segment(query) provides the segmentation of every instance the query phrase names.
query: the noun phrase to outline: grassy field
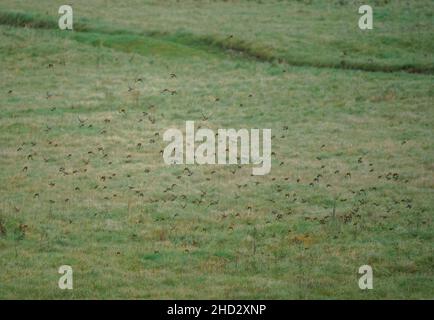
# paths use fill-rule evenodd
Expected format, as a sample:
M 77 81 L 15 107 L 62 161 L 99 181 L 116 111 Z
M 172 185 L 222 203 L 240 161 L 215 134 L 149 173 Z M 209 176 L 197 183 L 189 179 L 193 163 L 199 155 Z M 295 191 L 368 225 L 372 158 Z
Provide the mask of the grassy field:
M 57 29 L 57 1 L 1 1 L 0 7 L 0 299 L 116 299 L 209 298 L 232 299 L 372 299 L 433 298 L 434 286 L 434 191 L 434 111 L 433 107 L 434 61 L 434 6 L 432 1 L 373 1 L 374 30 L 362 31 L 357 28 L 359 1 L 110 1 L 70 1 L 74 9 L 74 32 Z M 187 119 L 204 128 L 272 128 L 272 172 L 264 176 L 251 176 L 251 166 L 165 165 L 161 152 L 167 144 L 161 139 L 167 128 L 184 128 Z M 66 264 L 74 269 L 74 290 L 59 290 L 57 268 Z M 362 291 L 358 286 L 360 265 L 372 265 L 375 289 Z

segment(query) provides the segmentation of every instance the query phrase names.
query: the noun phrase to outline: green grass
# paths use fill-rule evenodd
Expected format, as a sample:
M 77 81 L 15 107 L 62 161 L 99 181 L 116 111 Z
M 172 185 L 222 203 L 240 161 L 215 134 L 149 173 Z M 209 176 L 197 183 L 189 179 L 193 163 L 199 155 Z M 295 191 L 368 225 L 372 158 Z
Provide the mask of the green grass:
M 370 299 L 433 298 L 433 126 L 432 2 L 420 1 L 410 7 L 403 1 L 374 3 L 374 30 L 364 34 L 357 29 L 357 2 L 281 1 L 264 3 L 248 1 L 175 2 L 133 1 L 127 5 L 112 1 L 107 9 L 96 9 L 106 1 L 75 1 L 73 6 L 77 23 L 75 32 L 56 31 L 57 7 L 47 0 L 37 1 L 3 1 L 0 5 L 0 169 L 0 298 L 82 298 L 211 298 L 238 299 L 335 298 Z M 251 176 L 251 166 L 188 166 L 194 175 L 185 175 L 183 166 L 166 166 L 160 153 L 165 146 L 161 135 L 170 127 L 184 128 L 186 119 L 207 128 L 272 128 L 273 171 L 267 176 Z M 374 290 L 363 291 L 358 288 L 358 268 L 365 263 L 374 268 Z M 74 291 L 58 290 L 59 266 L 69 263 L 74 271 Z M 177 94 L 163 93 L 164 89 L 176 90 Z M 210 117 L 203 121 L 202 112 Z
M 270 61 L 275 60 L 299 66 L 312 66 L 390 72 L 402 70 L 417 73 L 434 73 L 433 57 L 434 47 L 431 35 L 434 26 L 433 13 L 433 5 L 431 1 L 420 1 L 414 5 L 404 1 L 377 1 L 373 4 L 374 8 L 375 32 L 360 31 L 356 23 L 359 17 L 357 9 L 364 1 L 270 1 L 266 3 L 247 1 L 206 1 L 199 4 L 195 1 L 183 1 L 182 5 L 175 1 L 164 2 L 134 0 L 125 5 L 111 1 L 96 0 L 91 3 L 84 1 L 76 1 L 74 8 L 76 31 L 97 31 L 105 33 L 139 33 L 192 45 L 198 45 L 228 50 L 259 59 Z M 57 27 L 57 8 L 48 0 L 42 0 L 35 4 L 24 1 L 0 4 L 0 23 L 10 23 L 40 27 Z M 108 6 L 111 10 L 100 10 Z

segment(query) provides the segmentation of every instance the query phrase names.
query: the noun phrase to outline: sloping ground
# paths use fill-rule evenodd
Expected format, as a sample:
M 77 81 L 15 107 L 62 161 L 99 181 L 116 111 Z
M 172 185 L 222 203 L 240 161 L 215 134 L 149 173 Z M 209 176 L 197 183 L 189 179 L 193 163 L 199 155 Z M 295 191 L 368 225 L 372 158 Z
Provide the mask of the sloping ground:
M 373 4 L 375 16 L 375 26 L 373 31 L 362 31 L 357 28 L 358 12 L 358 5 L 350 1 L 326 2 L 322 1 L 296 2 L 283 2 L 251 3 L 247 1 L 232 1 L 226 4 L 218 1 L 210 2 L 185 1 L 181 3 L 168 1 L 163 3 L 153 2 L 132 1 L 125 5 L 118 1 L 78 1 L 74 3 L 76 31 L 90 31 L 104 33 L 116 31 L 120 28 L 134 34 L 142 34 L 189 45 L 225 49 L 263 60 L 284 62 L 292 65 L 325 67 L 389 72 L 402 71 L 421 73 L 434 73 L 434 44 L 431 36 L 434 26 L 432 17 L 433 5 L 431 1 L 419 1 L 409 7 L 406 1 L 383 2 L 379 1 Z M 1 21 L 10 21 L 9 14 L 19 9 L 38 14 L 27 19 L 40 21 L 32 25 L 57 28 L 57 9 L 48 1 L 44 0 L 32 5 L 26 2 L 12 3 L 4 2 L 0 7 L 3 12 Z
M 174 35 L 142 37 L 127 26 L 112 25 L 108 30 L 85 20 L 73 34 L 51 30 L 51 22 L 34 16 L 13 18 L 9 14 L 2 18 L 7 24 L 0 27 L 0 168 L 0 266 L 0 298 L 376 298 L 430 298 L 433 291 L 433 141 L 432 74 L 389 73 L 293 66 L 240 58 L 239 54 L 229 55 L 203 44 L 180 40 Z M 251 166 L 165 166 L 160 151 L 166 146 L 161 137 L 165 130 L 172 127 L 183 128 L 187 119 L 204 128 L 272 128 L 273 165 L 271 173 L 263 177 L 251 177 Z M 374 289 L 364 293 L 357 286 L 357 269 L 365 263 L 374 267 Z M 65 292 L 57 288 L 58 266 L 70 264 L 74 271 L 74 290 Z M 15 28 L 24 20 L 38 28 Z M 112 9 L 99 13 L 118 14 Z

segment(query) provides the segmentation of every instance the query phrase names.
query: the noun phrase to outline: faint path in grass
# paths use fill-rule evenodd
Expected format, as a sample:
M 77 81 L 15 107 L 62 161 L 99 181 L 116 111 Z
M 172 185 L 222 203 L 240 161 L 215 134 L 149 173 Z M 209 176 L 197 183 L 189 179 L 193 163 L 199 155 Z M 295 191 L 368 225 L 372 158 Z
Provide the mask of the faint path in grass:
M 165 33 L 157 31 L 137 32 L 116 28 L 100 22 L 91 22 L 87 19 L 80 19 L 74 23 L 74 32 L 58 32 L 61 36 L 67 35 L 78 41 L 93 45 L 108 47 L 127 52 L 142 54 L 159 54 L 167 56 L 197 54 L 201 51 L 229 54 L 233 56 L 267 62 L 285 64 L 293 66 L 365 71 L 370 72 L 403 72 L 421 74 L 434 74 L 434 66 L 416 63 L 390 64 L 380 64 L 368 61 L 348 61 L 338 58 L 332 62 L 323 62 L 293 59 L 270 48 L 251 44 L 242 40 L 236 40 L 232 38 L 222 38 L 210 35 L 198 36 L 187 32 Z M 57 30 L 57 20 L 30 13 L 12 12 L 1 11 L 0 16 L 0 24 L 17 27 L 52 29 Z

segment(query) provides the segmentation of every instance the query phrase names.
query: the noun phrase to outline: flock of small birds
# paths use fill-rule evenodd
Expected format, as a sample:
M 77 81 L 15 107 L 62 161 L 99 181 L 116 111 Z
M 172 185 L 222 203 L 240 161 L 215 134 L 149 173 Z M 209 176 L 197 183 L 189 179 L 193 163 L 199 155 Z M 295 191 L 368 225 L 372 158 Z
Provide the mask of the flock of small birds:
M 244 212 L 249 215 L 256 211 L 250 200 L 251 194 L 249 187 L 256 188 L 272 189 L 271 197 L 267 198 L 271 218 L 266 218 L 266 223 L 271 223 L 272 219 L 281 220 L 295 212 L 291 206 L 298 203 L 305 206 L 309 204 L 308 193 L 304 187 L 314 188 L 318 186 L 333 189 L 335 183 L 341 190 L 343 185 L 351 185 L 350 181 L 361 176 L 375 175 L 378 180 L 400 183 L 408 183 L 407 179 L 402 179 L 398 172 L 376 173 L 375 165 L 359 156 L 354 162 L 366 169 L 361 173 L 329 168 L 320 155 L 314 158 L 321 164 L 309 180 L 306 176 L 294 177 L 277 177 L 272 174 L 263 178 L 251 177 L 247 183 L 236 183 L 244 179 L 246 174 L 241 165 L 230 166 L 226 169 L 212 170 L 189 166 L 184 167 L 176 177 L 179 182 L 175 183 L 167 178 L 167 185 L 162 189 L 160 197 L 148 197 L 146 188 L 134 186 L 130 181 L 142 180 L 146 182 L 150 177 L 154 179 L 158 178 L 158 172 L 152 176 L 151 166 L 138 173 L 108 172 L 97 176 L 92 188 L 101 192 L 104 200 L 108 201 L 125 196 L 124 190 L 150 203 L 172 203 L 176 201 L 178 208 L 186 209 L 188 205 L 192 205 L 191 211 L 214 207 L 219 211 L 218 204 L 225 206 L 224 200 L 204 190 L 200 191 L 199 195 L 186 192 L 183 186 L 189 183 L 185 180 L 192 179 L 196 182 L 202 179 L 209 182 L 224 180 L 223 189 L 228 190 L 231 185 L 236 187 L 236 191 L 232 194 L 222 190 L 221 196 L 232 196 L 236 201 L 244 200 L 247 204 Z M 46 147 L 55 149 L 64 146 L 54 140 L 22 142 L 16 149 L 25 161 L 25 165 L 20 170 L 27 175 L 32 174 L 33 163 L 40 160 L 51 166 L 60 162 L 64 163 L 57 168 L 59 178 L 87 174 L 95 160 L 103 160 L 108 169 L 114 162 L 131 163 L 134 156 L 129 153 L 124 155 L 124 159 L 112 157 L 103 145 L 89 149 L 80 154 L 72 150 L 61 158 L 54 159 L 55 150 L 51 150 L 44 154 L 38 151 L 38 147 L 41 143 Z M 367 193 L 377 191 L 377 186 L 346 190 L 357 200 L 348 212 L 341 215 L 342 222 L 358 224 L 355 218 L 360 218 L 361 208 L 366 205 Z M 40 201 L 41 195 L 45 193 L 50 196 L 46 201 L 53 207 L 59 200 L 55 195 L 60 179 L 56 181 L 47 181 L 46 186 L 41 185 L 41 190 L 33 194 L 34 201 Z M 157 124 L 156 105 L 151 105 L 137 118 L 138 122 L 147 122 L 151 125 Z M 140 141 L 135 143 L 136 151 L 153 150 L 148 147 L 161 141 L 159 132 L 155 132 L 148 142 Z M 279 165 L 271 169 L 280 173 L 291 172 L 291 167 L 282 160 L 276 160 L 280 157 L 273 151 L 272 156 Z M 330 214 L 320 217 L 305 217 L 304 220 L 325 224 L 334 216 L 335 210 L 330 208 Z M 95 124 L 81 116 L 77 116 L 77 124 L 79 128 L 92 128 Z M 284 125 L 279 131 L 279 137 L 273 134 L 272 139 L 284 141 L 288 135 L 289 125 Z M 110 187 L 108 182 L 117 179 L 125 181 L 125 190 Z M 113 119 L 104 118 L 104 129 L 99 130 L 99 134 L 108 135 Z M 395 204 L 402 202 L 409 211 L 413 208 L 412 199 L 393 200 Z M 160 94 L 173 96 L 177 94 L 177 90 L 164 88 Z M 73 192 L 62 200 L 66 205 L 74 201 L 75 196 Z M 120 107 L 117 112 L 121 120 L 128 112 L 126 107 Z M 201 111 L 201 122 L 207 122 L 212 115 Z M 338 196 L 335 201 L 345 202 L 351 200 L 348 196 Z M 166 218 L 158 217 L 156 221 L 177 218 L 178 212 Z M 45 125 L 44 132 L 48 134 L 56 124 Z M 72 187 L 75 193 L 87 192 L 77 185 Z M 287 191 L 289 186 L 300 186 L 299 191 Z M 46 91 L 46 99 L 51 99 L 57 95 Z M 228 213 L 224 212 L 219 215 L 221 219 L 227 219 Z M 177 79 L 176 73 L 169 73 L 169 79 Z M 321 153 L 328 147 L 323 144 L 318 149 Z M 143 78 L 137 77 L 133 83 L 143 82 Z M 137 90 L 128 84 L 127 92 Z M 242 215 L 236 211 L 232 217 L 237 218 Z M 228 171 L 233 178 L 223 177 Z M 77 159 L 81 159 L 82 165 L 77 167 Z M 385 212 L 387 213 L 393 209 L 390 205 Z M 47 68 L 53 68 L 54 64 L 50 63 Z M 0 224 L 0 233 L 5 228 Z M 13 94 L 13 90 L 9 89 L 8 94 Z M 52 107 L 50 111 L 55 111 L 57 107 Z M 373 206 L 381 206 L 374 201 Z M 15 209 L 18 213 L 20 209 L 15 205 Z M 71 169 L 67 164 L 71 161 Z M 254 95 L 248 94 L 248 99 Z M 285 209 L 280 209 L 284 203 Z M 215 98 L 216 103 L 221 99 Z M 158 154 L 162 155 L 163 149 Z M 82 196 L 76 198 L 82 200 Z

